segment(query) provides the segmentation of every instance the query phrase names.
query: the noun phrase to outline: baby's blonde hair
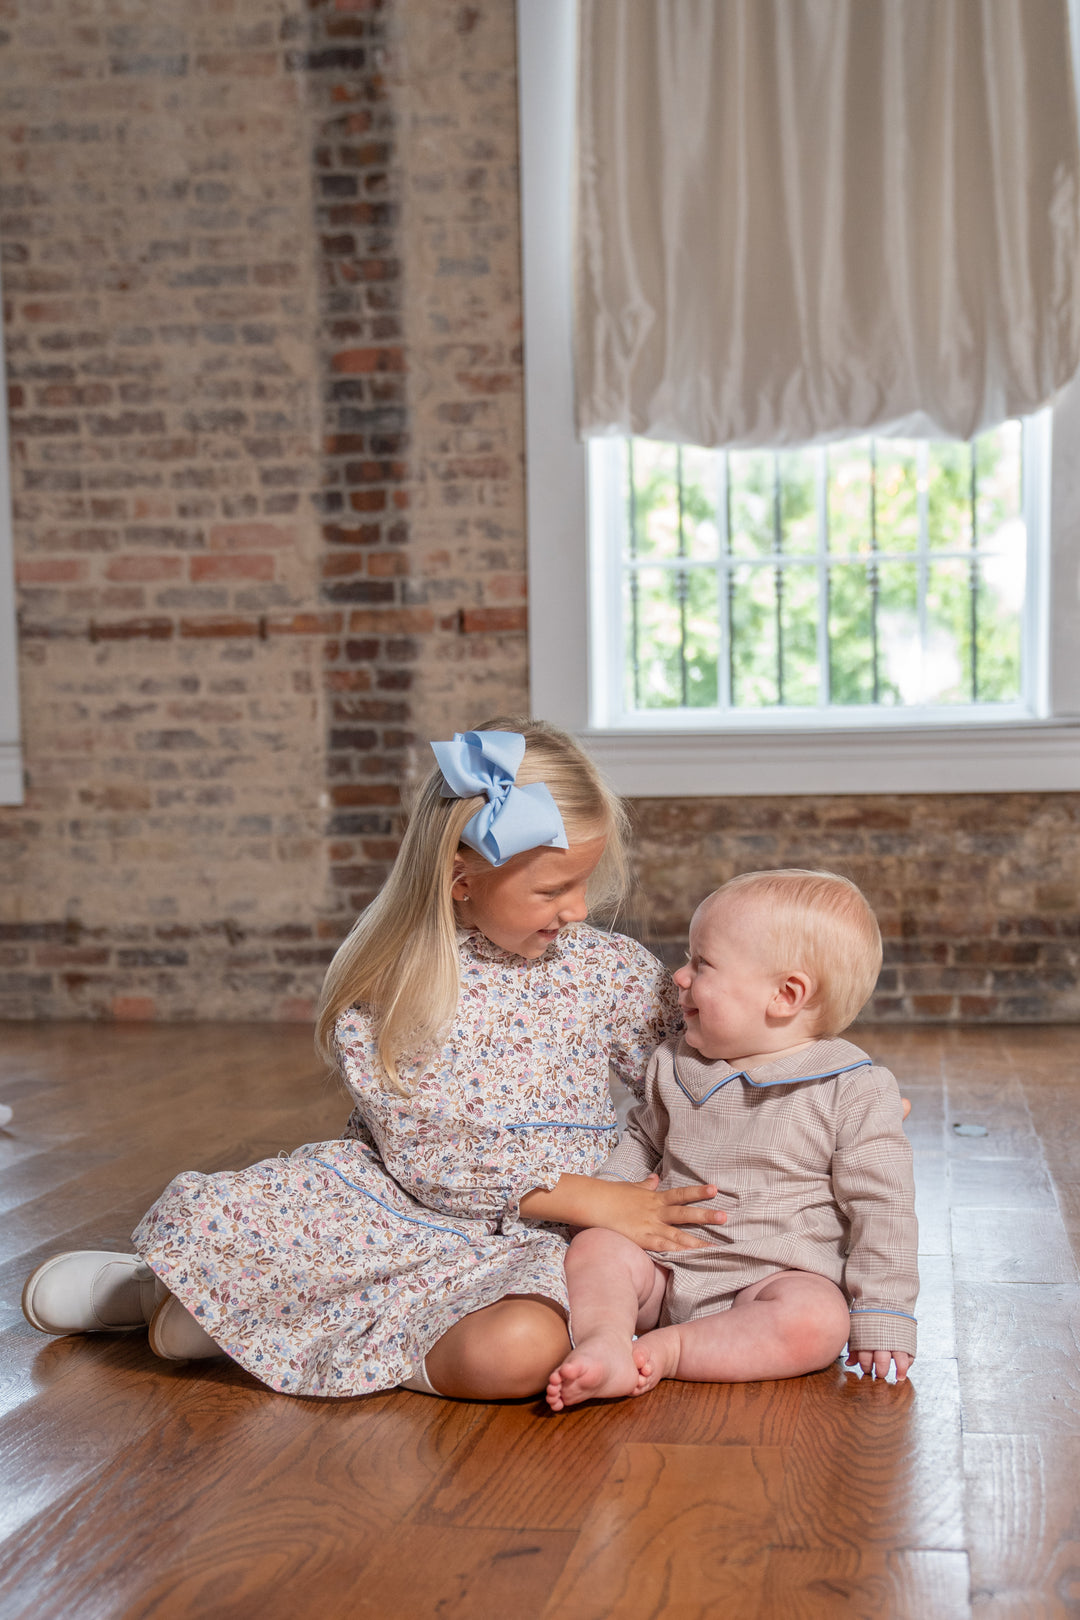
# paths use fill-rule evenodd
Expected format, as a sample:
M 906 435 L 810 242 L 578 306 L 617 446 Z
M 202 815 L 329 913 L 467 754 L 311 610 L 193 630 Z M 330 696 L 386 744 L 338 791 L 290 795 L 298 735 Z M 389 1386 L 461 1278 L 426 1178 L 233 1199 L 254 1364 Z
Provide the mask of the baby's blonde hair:
M 780 869 L 739 875 L 722 886 L 706 902 L 738 905 L 760 901 L 765 915 L 753 922 L 771 967 L 782 973 L 803 969 L 814 981 L 815 991 L 808 1005 L 816 1013 L 816 1036 L 826 1037 L 838 1034 L 850 1024 L 873 994 L 882 963 L 882 943 L 877 920 L 861 891 L 852 881 L 835 873 L 798 869 Z
M 407 1057 L 413 1063 L 435 1046 L 453 1019 L 461 990 L 455 914 L 451 893 L 455 858 L 461 856 L 467 870 L 481 870 L 488 863 L 460 841 L 464 826 L 485 802 L 481 795 L 462 799 L 443 797 L 444 777 L 436 765 L 420 787 L 395 863 L 384 887 L 359 918 L 331 962 L 324 981 L 316 1025 L 316 1048 L 335 1068 L 334 1029 L 339 1015 L 355 1004 L 364 1004 L 374 1016 L 379 1056 L 390 1091 L 408 1094 L 399 1072 Z M 471 730 L 519 732 L 525 739 L 525 753 L 515 779 L 519 785 L 544 782 L 557 803 L 571 847 L 602 835 L 608 841 L 587 889 L 591 911 L 619 905 L 628 887 L 627 815 L 619 799 L 605 784 L 593 764 L 570 736 L 545 722 L 502 716 L 483 721 Z

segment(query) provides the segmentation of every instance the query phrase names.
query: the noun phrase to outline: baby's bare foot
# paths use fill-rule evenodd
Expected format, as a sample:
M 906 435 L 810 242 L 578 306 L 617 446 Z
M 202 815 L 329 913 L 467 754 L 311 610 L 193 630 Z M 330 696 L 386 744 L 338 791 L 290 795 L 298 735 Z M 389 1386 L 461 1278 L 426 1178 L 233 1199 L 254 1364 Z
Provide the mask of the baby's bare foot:
M 677 1330 L 670 1328 L 663 1328 L 644 1334 L 632 1346 L 633 1357 L 638 1373 L 638 1381 L 632 1393 L 636 1396 L 649 1392 L 663 1379 L 676 1376 L 679 1362 L 679 1342 Z
M 586 1400 L 596 1398 L 619 1398 L 636 1393 L 640 1375 L 633 1356 L 631 1342 L 616 1335 L 599 1334 L 576 1345 L 564 1362 L 551 1374 L 546 1393 L 548 1404 L 557 1411 Z

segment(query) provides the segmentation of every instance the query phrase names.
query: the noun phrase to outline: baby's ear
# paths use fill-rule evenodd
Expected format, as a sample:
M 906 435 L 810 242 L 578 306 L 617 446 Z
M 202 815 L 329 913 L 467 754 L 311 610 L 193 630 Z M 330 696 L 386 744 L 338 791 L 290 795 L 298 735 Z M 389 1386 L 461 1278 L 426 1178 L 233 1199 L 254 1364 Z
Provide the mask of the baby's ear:
M 772 1012 L 774 1016 L 787 1018 L 794 1017 L 806 1007 L 815 993 L 815 986 L 809 975 L 799 969 L 786 975 L 785 979 L 779 984 L 773 998 Z

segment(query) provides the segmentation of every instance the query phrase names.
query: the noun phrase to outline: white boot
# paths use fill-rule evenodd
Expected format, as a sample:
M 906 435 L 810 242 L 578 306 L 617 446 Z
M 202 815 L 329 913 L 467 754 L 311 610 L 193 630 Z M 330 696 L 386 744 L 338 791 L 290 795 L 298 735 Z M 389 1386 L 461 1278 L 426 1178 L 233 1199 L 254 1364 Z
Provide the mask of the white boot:
M 57 1255 L 42 1263 L 27 1279 L 22 1294 L 22 1310 L 30 1325 L 49 1335 L 110 1331 L 130 1331 L 146 1328 L 165 1289 L 141 1257 L 104 1251 L 78 1251 Z
M 167 1292 L 154 1312 L 149 1325 L 149 1345 L 152 1352 L 161 1359 L 178 1361 L 224 1357 L 226 1353 L 205 1331 L 175 1295 Z

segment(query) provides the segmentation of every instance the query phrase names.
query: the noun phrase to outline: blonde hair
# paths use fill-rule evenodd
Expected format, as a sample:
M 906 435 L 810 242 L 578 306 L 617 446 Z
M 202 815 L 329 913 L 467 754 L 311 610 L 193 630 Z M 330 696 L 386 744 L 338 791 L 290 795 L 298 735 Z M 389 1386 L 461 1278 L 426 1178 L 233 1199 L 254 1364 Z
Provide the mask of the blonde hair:
M 754 920 L 771 967 L 782 972 L 804 969 L 814 981 L 814 993 L 808 1005 L 817 1013 L 815 1034 L 819 1037 L 835 1036 L 849 1025 L 872 995 L 882 964 L 882 943 L 877 920 L 861 891 L 852 881 L 835 873 L 798 869 L 779 869 L 738 875 L 716 891 L 705 904 L 720 901 L 740 905 L 747 901 L 762 901 L 765 915 Z
M 415 1062 L 436 1045 L 454 1016 L 460 993 L 457 924 L 451 892 L 455 857 L 462 856 L 469 870 L 481 870 L 487 863 L 460 841 L 466 823 L 486 801 L 481 795 L 462 799 L 443 797 L 444 777 L 436 765 L 420 787 L 395 863 L 381 892 L 363 912 L 331 962 L 324 981 L 316 1025 L 316 1048 L 335 1068 L 334 1029 L 341 1012 L 362 1003 L 374 1014 L 379 1055 L 390 1091 L 408 1094 L 399 1072 L 405 1061 Z M 544 722 L 502 716 L 482 721 L 474 730 L 519 732 L 525 739 L 525 752 L 515 780 L 520 786 L 543 781 L 557 803 L 570 846 L 604 835 L 608 842 L 587 887 L 590 910 L 617 906 L 628 888 L 627 819 L 624 807 L 571 736 Z

